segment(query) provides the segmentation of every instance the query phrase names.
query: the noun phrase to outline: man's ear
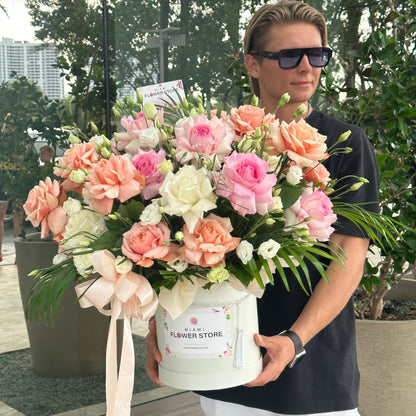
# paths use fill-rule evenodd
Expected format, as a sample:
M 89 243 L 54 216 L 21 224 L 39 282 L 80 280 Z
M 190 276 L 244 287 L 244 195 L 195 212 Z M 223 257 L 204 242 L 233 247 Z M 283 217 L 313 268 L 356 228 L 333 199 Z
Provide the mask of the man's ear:
M 250 76 L 254 78 L 259 78 L 260 72 L 260 65 L 257 59 L 252 55 L 247 54 L 245 57 L 245 65 L 247 69 Z

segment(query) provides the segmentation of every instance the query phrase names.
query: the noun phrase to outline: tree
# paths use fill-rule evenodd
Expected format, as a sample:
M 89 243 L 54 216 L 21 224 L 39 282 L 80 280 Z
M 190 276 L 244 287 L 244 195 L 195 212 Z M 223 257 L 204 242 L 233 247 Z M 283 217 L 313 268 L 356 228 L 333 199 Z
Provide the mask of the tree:
M 82 128 L 86 128 L 88 121 L 93 120 L 101 129 L 104 124 L 104 110 L 105 106 L 103 62 L 103 32 L 102 11 L 100 3 L 81 0 L 75 2 L 67 0 L 27 0 L 26 2 L 33 25 L 37 28 L 35 32 L 37 38 L 45 42 L 54 44 L 62 54 L 58 57 L 57 64 L 66 80 L 69 84 L 74 101 L 74 120 Z M 116 89 L 112 88 L 114 101 Z
M 50 101 L 35 83 L 23 76 L 14 75 L 11 80 L 0 85 L 0 181 L 2 189 L 7 198 L 12 204 L 15 218 L 20 218 L 21 223 L 23 219 L 22 203 L 26 200 L 29 191 L 41 178 L 41 171 L 39 165 L 38 155 L 35 145 L 38 135 L 29 135 L 30 130 L 41 132 L 42 137 L 47 139 L 48 143 L 55 147 L 65 147 L 66 135 L 59 127 L 73 118 L 67 104 L 60 101 Z
M 377 159 L 381 175 L 380 202 L 382 213 L 394 217 L 402 222 L 402 232 L 404 239 L 393 249 L 381 249 L 381 261 L 375 265 L 367 262 L 364 277 L 362 281 L 364 299 L 360 313 L 374 319 L 379 318 L 383 309 L 384 296 L 392 284 L 415 269 L 416 230 L 416 160 L 414 155 L 416 130 L 416 80 L 416 48 L 414 42 L 416 27 L 416 1 L 389 3 L 384 16 L 370 15 L 373 31 L 348 54 L 356 61 L 355 69 L 360 82 L 354 87 L 340 88 L 332 85 L 333 80 L 328 78 L 326 93 L 335 104 L 331 108 L 336 115 L 362 127 L 368 134 L 377 153 Z M 342 99 L 344 92 L 348 93 L 346 99 Z

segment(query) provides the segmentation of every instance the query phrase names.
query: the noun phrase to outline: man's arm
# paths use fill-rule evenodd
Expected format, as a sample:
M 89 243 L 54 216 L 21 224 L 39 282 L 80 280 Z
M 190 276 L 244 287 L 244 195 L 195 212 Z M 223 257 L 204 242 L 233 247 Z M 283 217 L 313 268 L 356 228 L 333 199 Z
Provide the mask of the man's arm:
M 337 234 L 332 234 L 329 245 L 335 250 L 342 249 L 345 255 L 344 266 L 332 261 L 327 270 L 327 274 L 330 284 L 321 278 L 301 314 L 290 329 L 298 334 L 304 345 L 331 322 L 343 309 L 361 280 L 365 260 L 369 243 L 368 239 Z M 255 338 L 256 344 L 267 349 L 267 353 L 264 359 L 264 365 L 263 372 L 254 380 L 246 385 L 250 387 L 264 385 L 277 379 L 282 371 L 295 356 L 295 351 L 293 343 L 288 337 L 275 335 L 276 336 L 268 337 L 256 334 Z

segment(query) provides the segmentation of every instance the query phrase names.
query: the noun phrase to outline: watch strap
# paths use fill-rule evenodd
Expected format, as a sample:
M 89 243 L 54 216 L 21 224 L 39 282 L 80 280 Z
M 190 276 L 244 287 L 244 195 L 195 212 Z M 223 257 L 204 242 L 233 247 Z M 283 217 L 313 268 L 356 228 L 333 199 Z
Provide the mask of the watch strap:
M 301 340 L 300 338 L 294 331 L 290 330 L 285 330 L 280 333 L 277 335 L 285 336 L 289 337 L 292 341 L 295 347 L 295 356 L 293 360 L 289 363 L 288 367 L 291 368 L 296 364 L 296 362 L 300 360 L 306 353 Z

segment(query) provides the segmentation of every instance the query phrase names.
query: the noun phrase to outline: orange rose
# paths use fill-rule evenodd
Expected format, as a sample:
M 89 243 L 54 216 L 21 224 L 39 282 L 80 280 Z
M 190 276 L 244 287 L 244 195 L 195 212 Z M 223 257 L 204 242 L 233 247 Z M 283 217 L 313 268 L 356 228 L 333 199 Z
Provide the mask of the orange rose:
M 199 220 L 192 234 L 185 225 L 183 230 L 184 236 L 183 242 L 184 244 L 179 250 L 181 258 L 189 263 L 198 265 L 204 267 L 215 267 L 224 262 L 225 254 L 235 249 L 239 244 L 241 238 L 232 237 L 230 233 L 233 229 L 229 218 L 222 218 L 210 213 L 205 219 Z
M 280 123 L 277 122 L 271 123 L 266 146 L 273 146 L 274 150 L 268 152 L 273 155 L 287 153 L 290 159 L 300 166 L 314 166 L 317 162 L 326 159 L 329 155 L 325 152 L 327 151 L 326 140 L 326 136 L 319 134 L 317 130 L 302 119 L 299 122 L 293 121 L 288 124 L 284 121 Z
M 87 177 L 87 181 L 84 190 L 84 195 L 88 197 L 92 198 L 92 206 L 95 211 L 105 215 L 110 213 L 112 208 L 114 199 L 119 199 L 122 203 L 134 196 L 139 194 L 145 183 L 145 178 L 139 171 L 135 169 L 126 155 L 118 156 L 112 154 L 109 160 L 105 159 L 101 159 Z
M 38 227 L 41 223 L 41 238 L 46 238 L 48 235 L 50 230 L 56 235 L 60 233 L 64 228 L 67 219 L 66 214 L 62 206 L 62 204 L 66 198 L 66 194 L 61 190 L 59 182 L 55 180 L 52 181 L 50 177 L 46 177 L 45 181 L 40 181 L 38 185 L 33 188 L 29 193 L 26 202 L 23 207 L 28 219 L 34 227 Z
M 65 190 L 78 190 L 81 186 L 68 178 L 73 170 L 84 169 L 91 171 L 101 158 L 96 151 L 96 145 L 95 141 L 90 143 L 82 143 L 73 145 L 70 149 L 66 150 L 63 157 L 58 158 L 58 164 L 63 168 L 55 167 L 54 170 L 54 174 L 66 180 L 62 183 Z
M 231 109 L 230 116 L 229 120 L 237 135 L 241 136 L 254 134 L 256 128 L 262 126 L 262 124 L 268 124 L 274 121 L 274 116 L 270 114 L 265 115 L 264 109 L 250 105 L 244 105 L 237 108 Z

